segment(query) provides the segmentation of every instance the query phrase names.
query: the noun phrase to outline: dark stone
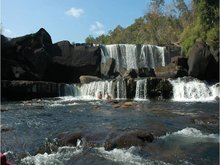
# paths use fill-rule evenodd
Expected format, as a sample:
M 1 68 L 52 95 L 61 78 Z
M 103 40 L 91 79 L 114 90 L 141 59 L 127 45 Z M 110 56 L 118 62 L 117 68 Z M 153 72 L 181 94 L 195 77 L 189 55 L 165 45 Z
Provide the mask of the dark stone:
M 114 78 L 115 74 L 114 76 L 115 63 L 115 59 L 111 58 L 109 58 L 105 63 L 101 63 L 101 76 L 104 78 L 111 78 L 113 76 Z
M 172 85 L 168 80 L 159 78 L 148 78 L 147 81 L 147 92 L 148 98 L 153 99 L 170 99 L 172 97 L 173 93 L 173 87 Z
M 176 78 L 181 77 L 188 76 L 187 68 L 186 70 L 184 67 L 176 65 L 179 63 L 171 63 L 165 66 L 160 66 L 155 68 L 156 77 L 161 78 Z
M 137 78 L 137 73 L 135 69 L 130 69 L 124 73 L 123 77 L 128 78 Z
M 158 88 L 160 92 L 161 90 L 161 94 L 163 98 L 164 99 L 168 99 L 172 98 L 173 94 L 173 87 L 171 83 L 166 79 L 162 79 L 158 85 Z
M 68 133 L 63 133 L 59 135 L 58 134 L 57 141 L 59 146 L 65 146 L 69 145 L 70 146 L 76 146 L 77 144 L 77 140 L 81 140 L 82 138 L 82 133 L 80 132 L 72 133 L 66 132 Z
M 3 40 L 1 68 L 4 74 L 2 74 L 2 79 L 9 80 L 43 80 L 44 78 L 46 69 L 48 64 L 50 60 L 50 58 L 47 52 L 48 47 L 53 44 L 50 35 L 44 29 L 40 29 L 38 32 L 20 37 L 14 38 L 9 40 L 4 37 L 0 39 Z
M 100 67 L 101 55 L 101 51 L 99 47 L 78 46 L 74 46 L 72 45 L 67 41 L 62 41 L 55 44 L 53 44 L 50 48 L 50 53 L 53 57 L 52 62 L 47 71 L 47 79 L 52 81 L 59 82 L 78 83 L 79 81 L 79 77 L 82 75 L 87 75 L 96 76 L 100 77 Z
M 188 58 L 187 58 L 180 56 L 176 56 L 171 58 L 171 63 L 174 63 L 176 67 L 177 66 L 180 66 L 187 70 L 188 70 L 188 65 L 187 61 L 188 63 Z
M 212 54 L 210 50 L 208 45 L 205 43 L 204 43 L 199 42 L 195 43 L 191 50 L 189 54 L 188 64 L 189 68 L 188 75 L 203 80 L 219 80 L 219 54 L 219 50 L 216 51 L 215 55 Z
M 154 69 L 152 68 L 148 69 L 150 68 L 138 68 L 138 76 L 141 77 L 156 77 Z
M 82 75 L 89 75 L 96 76 L 100 77 L 100 71 L 101 51 L 99 47 L 94 47 L 90 45 L 86 44 L 79 44 L 71 45 L 68 41 L 64 41 L 53 44 L 50 36 L 45 29 L 41 28 L 38 32 L 20 37 L 9 39 L 2 35 L 1 36 L 2 47 L 1 68 L 3 73 L 1 78 L 5 80 L 18 80 L 41 81 L 63 82 L 68 83 L 79 82 L 79 77 Z
M 147 145 L 145 144 L 151 142 L 155 139 L 154 138 L 153 134 L 143 131 L 139 130 L 135 130 L 133 131 L 123 132 L 115 136 L 114 134 L 114 138 L 107 140 L 104 146 L 106 150 L 113 150 L 115 148 L 128 148 L 132 146 L 142 146 Z
M 136 89 L 136 83 L 134 79 L 132 78 L 130 78 L 126 80 L 126 84 L 128 85 L 126 85 L 127 99 L 133 99 L 135 97 Z
M 64 93 L 64 88 L 65 84 L 59 84 L 50 82 L 34 81 L 24 81 L 18 80 L 20 81 L 14 81 L 2 80 L 1 83 L 1 99 L 8 100 L 29 100 L 35 98 L 54 97 L 62 96 Z

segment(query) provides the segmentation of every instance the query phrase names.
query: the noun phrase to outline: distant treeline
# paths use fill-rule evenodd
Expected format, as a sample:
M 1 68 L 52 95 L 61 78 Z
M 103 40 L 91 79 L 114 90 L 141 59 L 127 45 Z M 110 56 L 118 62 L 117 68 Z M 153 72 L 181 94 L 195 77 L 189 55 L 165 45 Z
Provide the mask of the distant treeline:
M 164 0 L 151 0 L 150 5 L 150 10 L 141 17 L 135 20 L 133 24 L 125 28 L 119 25 L 112 31 L 109 31 L 108 34 L 95 37 L 89 35 L 85 40 L 86 43 L 103 44 L 121 44 L 125 43 L 132 44 L 151 44 L 158 45 L 179 44 L 182 48 L 186 56 L 193 44 L 197 41 L 204 41 L 214 50 L 219 47 L 219 0 L 192 0 L 191 4 L 186 4 L 184 0 L 173 0 L 172 4 L 165 4 Z

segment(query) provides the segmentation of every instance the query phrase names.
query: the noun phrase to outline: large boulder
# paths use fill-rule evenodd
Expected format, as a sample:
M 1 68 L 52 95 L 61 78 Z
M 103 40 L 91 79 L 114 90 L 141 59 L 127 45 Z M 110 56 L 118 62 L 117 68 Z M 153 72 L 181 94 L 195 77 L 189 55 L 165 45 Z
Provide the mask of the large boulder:
M 80 83 L 84 84 L 85 83 L 89 83 L 95 81 L 101 81 L 102 79 L 95 76 L 90 76 L 82 75 L 84 76 L 80 76 L 79 80 L 80 78 Z
M 166 79 L 157 78 L 151 77 L 153 78 L 148 78 L 147 81 L 147 94 L 148 98 L 153 99 L 170 99 L 173 95 L 173 87 L 171 83 Z
M 219 50 L 217 50 L 213 55 L 211 52 L 208 45 L 206 43 L 198 42 L 192 47 L 192 48 L 189 54 L 188 64 L 189 68 L 188 75 L 203 80 L 219 80 Z
M 133 99 L 135 97 L 136 87 L 136 83 L 134 78 L 129 78 L 124 80 L 126 80 L 126 89 L 127 99 Z
M 176 56 L 171 58 L 171 63 L 167 64 L 169 65 L 163 66 L 159 66 L 155 68 L 156 77 L 165 78 L 176 78 L 181 77 L 188 76 L 188 66 L 187 61 L 188 59 L 184 57 L 180 56 Z
M 132 146 L 143 146 L 150 142 L 151 142 L 155 139 L 154 138 L 153 134 L 142 130 L 134 130 L 130 131 L 126 131 L 114 136 L 113 138 L 107 140 L 104 146 L 106 150 L 113 150 L 115 148 L 130 148 Z
M 111 58 L 108 58 L 106 61 L 101 63 L 101 76 L 104 78 L 109 78 L 114 77 L 115 62 L 115 59 Z
M 137 78 L 137 73 L 135 69 L 130 69 L 126 71 L 123 76 L 125 78 Z
M 2 46 L 2 55 L 1 68 L 3 72 L 2 77 L 2 79 L 9 80 L 43 80 L 45 76 L 45 74 L 50 58 L 47 51 L 49 46 L 52 45 L 52 41 L 50 36 L 46 30 L 42 28 L 38 31 L 38 32 L 20 37 L 15 38 L 11 39 L 10 40 L 3 36 L 1 36 L 1 41 L 3 41 Z
M 82 75 L 89 75 L 96 76 L 100 77 L 100 71 L 101 51 L 99 47 L 93 47 L 89 45 L 83 44 L 78 44 L 72 45 L 67 41 L 63 41 L 53 44 L 50 36 L 45 29 L 41 28 L 38 32 L 20 37 L 9 39 L 1 34 L 2 49 L 1 66 L 3 73 L 1 78 L 5 80 L 18 80 L 41 81 L 47 81 L 58 82 L 73 83 L 79 82 L 79 77 Z
M 156 77 L 155 72 L 153 68 L 138 68 L 138 76 L 141 77 Z
M 100 70 L 101 52 L 99 47 L 94 47 L 87 45 L 81 45 L 77 46 L 75 45 L 71 45 L 70 42 L 66 41 L 62 41 L 52 45 L 50 48 L 50 53 L 52 57 L 52 62 L 48 68 L 47 73 L 47 79 L 51 81 L 62 82 L 74 83 L 78 83 L 80 81 L 79 78 L 82 75 L 87 75 L 96 76 L 100 77 Z

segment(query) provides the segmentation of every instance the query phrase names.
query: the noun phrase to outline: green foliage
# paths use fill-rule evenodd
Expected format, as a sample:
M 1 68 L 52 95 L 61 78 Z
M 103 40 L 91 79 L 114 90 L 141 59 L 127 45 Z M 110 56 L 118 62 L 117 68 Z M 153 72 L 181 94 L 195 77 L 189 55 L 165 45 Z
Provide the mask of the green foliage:
M 203 41 L 210 45 L 213 50 L 217 49 L 219 46 L 219 21 L 218 23 L 219 17 L 219 6 L 217 1 L 211 0 L 210 1 L 206 0 L 202 0 L 198 1 L 194 0 L 193 8 L 195 13 L 194 20 L 191 24 L 186 27 L 180 37 L 181 47 L 182 47 L 185 54 L 187 55 L 194 43 L 199 40 L 199 41 Z
M 185 4 L 184 0 L 173 0 L 174 10 L 166 11 L 165 6 L 164 0 L 151 0 L 150 10 L 141 17 L 135 20 L 133 24 L 125 28 L 119 25 L 113 30 L 109 31 L 107 35 L 102 35 L 95 38 L 91 35 L 86 38 L 86 43 L 105 44 L 146 44 L 165 45 L 179 42 L 183 50 L 183 53 L 187 54 L 193 45 L 197 41 L 202 41 L 206 42 L 210 45 L 213 50 L 217 49 L 219 46 L 219 8 L 218 1 L 214 0 L 193 0 L 192 9 L 191 9 Z
M 95 43 L 95 39 L 96 40 L 92 35 L 89 35 L 85 40 L 86 43 L 90 44 Z

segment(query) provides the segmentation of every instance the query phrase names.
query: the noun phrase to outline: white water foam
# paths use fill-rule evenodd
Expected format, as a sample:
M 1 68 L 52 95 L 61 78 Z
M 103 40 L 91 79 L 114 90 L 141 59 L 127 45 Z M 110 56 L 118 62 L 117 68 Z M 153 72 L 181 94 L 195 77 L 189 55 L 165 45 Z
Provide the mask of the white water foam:
M 220 87 L 219 83 L 212 86 L 207 85 L 205 82 L 200 81 L 196 79 L 192 79 L 188 80 L 185 78 L 177 78 L 179 79 L 171 80 L 170 81 L 170 82 L 173 86 L 173 99 L 174 101 L 191 102 L 199 102 L 214 101 L 216 98 L 220 96 L 219 90 L 220 91 L 219 87 Z
M 112 98 L 114 94 L 113 92 L 112 85 L 112 81 L 94 81 L 96 82 L 92 82 L 87 84 L 83 84 L 80 88 L 80 90 L 81 96 L 86 97 L 97 98 L 95 99 L 99 98 L 97 97 L 100 91 L 104 99 L 104 96 L 108 93 Z
M 154 68 L 157 66 L 165 66 L 165 47 L 161 47 L 152 45 L 144 45 L 124 44 L 114 44 L 110 45 L 102 45 L 101 48 L 102 58 L 102 62 L 104 65 L 108 58 L 114 58 L 116 62 L 115 71 L 119 72 L 123 70 L 136 69 L 145 67 Z
M 137 80 L 136 83 L 136 89 L 135 96 L 135 100 L 141 100 L 139 101 L 144 100 L 148 99 L 147 98 L 147 79 L 140 79 L 142 80 Z
M 162 161 L 154 160 L 145 159 L 139 156 L 134 154 L 134 153 L 136 149 L 135 147 L 132 147 L 128 149 L 114 149 L 110 151 L 106 151 L 103 146 L 99 148 L 95 148 L 97 149 L 99 153 L 98 153 L 100 157 L 104 157 L 104 158 L 115 162 L 119 162 L 126 165 L 171 165 L 168 163 L 166 163 Z
M 83 148 L 81 145 L 81 141 L 79 140 L 77 141 L 77 145 L 76 147 L 72 147 L 68 146 L 59 147 L 57 152 L 54 152 L 50 154 L 46 153 L 42 154 L 38 154 L 34 156 L 28 156 L 22 159 L 21 162 L 22 164 L 26 164 L 28 165 L 32 164 L 37 165 L 52 165 L 56 164 L 57 165 L 61 165 L 68 161 L 69 160 L 75 155 L 82 153 L 83 149 Z
M 166 135 L 159 137 L 159 139 L 168 139 L 172 140 L 174 139 L 178 140 L 183 140 L 187 142 L 187 143 L 204 142 L 211 142 L 218 143 L 219 141 L 219 135 L 217 134 L 209 134 L 203 133 L 199 130 L 195 128 L 191 128 L 187 127 L 183 129 L 176 132 L 171 133 L 167 133 Z

